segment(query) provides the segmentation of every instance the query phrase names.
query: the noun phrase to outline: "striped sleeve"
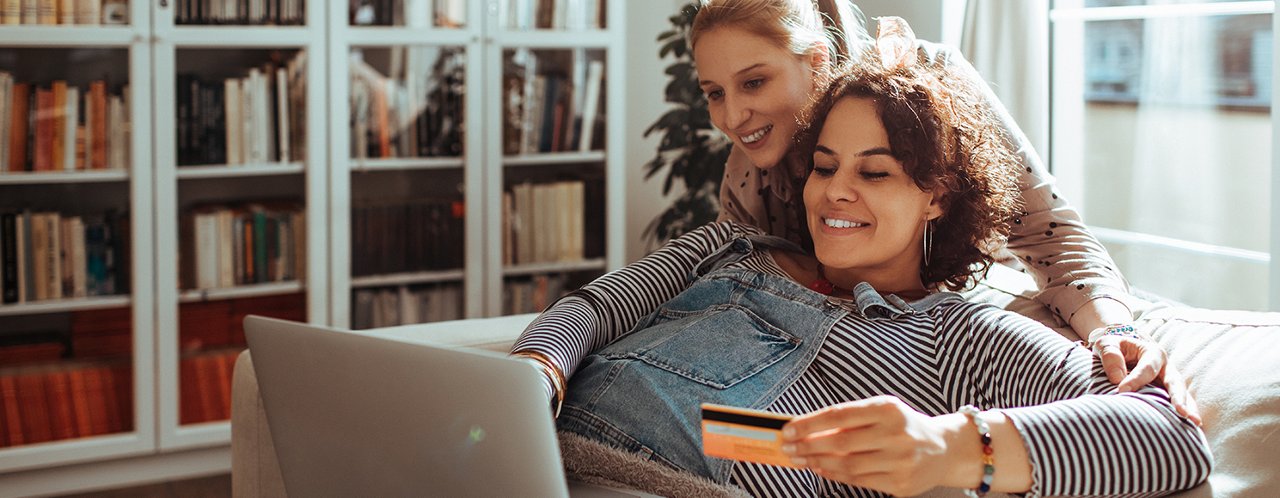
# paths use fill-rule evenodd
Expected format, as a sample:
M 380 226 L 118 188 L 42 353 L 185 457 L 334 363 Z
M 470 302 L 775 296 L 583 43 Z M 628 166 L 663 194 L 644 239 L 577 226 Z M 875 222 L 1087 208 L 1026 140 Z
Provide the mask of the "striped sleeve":
M 585 356 L 622 336 L 632 328 L 636 322 L 685 289 L 690 284 L 688 276 L 697 264 L 739 233 L 759 233 L 756 229 L 730 222 L 721 222 L 706 225 L 673 240 L 649 255 L 627 266 L 600 277 L 555 303 L 534 320 L 513 345 L 512 351 L 536 351 L 546 355 L 564 372 L 571 375 Z
M 970 344 L 974 389 L 981 405 L 1011 407 L 1001 410 L 1018 429 L 1031 461 L 1033 476 L 1031 495 L 1157 496 L 1192 487 L 1208 478 L 1213 461 L 1204 435 L 1194 424 L 1176 413 L 1163 390 L 1149 386 L 1133 393 L 1119 393 L 1116 386 L 1110 382 L 1094 354 L 1027 318 L 989 306 L 968 305 L 969 314 L 969 334 L 962 334 Z

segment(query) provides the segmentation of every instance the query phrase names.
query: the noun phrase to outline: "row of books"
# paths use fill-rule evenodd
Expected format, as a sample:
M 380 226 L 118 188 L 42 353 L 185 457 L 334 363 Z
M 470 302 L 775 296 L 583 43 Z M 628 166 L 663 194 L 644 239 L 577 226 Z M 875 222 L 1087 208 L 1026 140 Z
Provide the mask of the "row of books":
M 0 0 L 0 25 L 78 25 L 123 24 L 128 20 L 127 0 Z
M 505 265 L 536 263 L 577 261 L 585 259 L 585 221 L 586 215 L 585 184 L 581 181 L 559 181 L 561 182 L 534 184 L 528 182 L 514 185 L 502 198 L 502 225 L 503 235 L 502 260 Z
M 466 21 L 466 0 L 349 0 L 348 9 L 349 24 L 355 26 L 391 26 L 424 27 L 431 25 L 449 28 L 459 28 L 464 26 Z M 435 4 L 433 9 L 431 3 Z
M 0 447 L 5 447 L 133 431 L 133 379 L 131 362 L 78 362 L 36 367 L 6 368 L 0 371 Z
M 113 211 L 89 216 L 64 215 L 57 212 L 35 212 L 25 210 L 0 213 L 0 293 L 3 303 L 19 303 L 55 299 L 122 294 L 128 293 L 128 251 L 129 229 L 127 213 Z
M 225 24 L 232 25 L 305 25 L 305 0 L 176 0 L 175 4 L 176 8 L 174 22 L 178 24 L 193 25 Z
M 190 424 L 230 419 L 231 401 L 231 383 L 234 364 L 243 348 L 231 348 L 184 355 L 179 359 L 179 420 L 181 424 Z
M 564 275 L 536 275 L 526 279 L 512 279 L 505 282 L 503 288 L 504 315 L 540 312 L 571 289 L 566 288 L 568 278 Z
M 356 205 L 352 211 L 352 272 L 353 276 L 363 276 L 422 271 L 458 269 L 464 266 L 465 230 L 465 206 L 462 200 L 420 200 Z
M 33 365 L 45 365 L 67 360 L 103 359 L 116 360 L 130 358 L 132 353 L 132 309 L 126 307 L 78 311 L 71 313 L 69 328 L 21 332 L 7 331 L 0 337 L 0 365 L 6 366 Z
M 179 347 L 182 354 L 193 353 L 204 350 L 243 346 L 246 342 L 243 327 L 244 317 L 251 314 L 301 322 L 306 322 L 306 296 L 302 293 L 284 294 L 181 303 L 179 309 Z
M 588 151 L 602 148 L 603 134 L 596 129 L 602 127 L 600 111 L 601 92 L 604 79 L 604 63 L 599 60 L 586 60 L 585 51 L 574 50 L 574 62 L 566 73 L 557 68 L 540 73 L 538 57 L 526 49 L 517 49 L 507 62 L 503 86 L 503 152 L 507 155 L 570 151 Z
M 91 81 L 85 90 L 58 79 L 47 85 L 16 81 L 12 74 L 0 70 L 0 113 L 0 174 L 7 172 L 125 169 L 129 161 L 128 86 L 112 93 L 104 80 Z
M 507 25 L 509 29 L 560 29 L 575 30 L 602 29 L 606 24 L 606 0 L 508 0 L 508 10 Z
M 364 289 L 355 289 L 353 297 L 352 329 L 363 329 L 452 320 L 464 318 L 462 285 L 454 284 L 441 284 L 422 287 L 400 286 L 396 288 Z
M 462 50 L 419 46 L 389 48 L 390 67 L 386 74 L 364 61 L 364 52 L 354 52 L 351 62 L 351 85 L 352 155 L 357 158 L 426 157 L 456 157 L 463 153 L 463 137 L 466 55 Z
M 305 272 L 306 253 L 305 220 L 304 209 L 300 203 L 274 201 L 231 205 L 205 205 L 193 207 L 185 212 L 180 230 L 180 286 L 184 289 L 213 289 L 260 283 L 291 281 L 301 279 Z
M 184 74 L 178 76 L 177 119 L 178 165 L 224 164 L 233 165 L 299 161 L 305 160 L 306 54 L 300 51 L 286 62 L 275 61 L 250 69 L 246 76 L 210 82 L 198 75 Z

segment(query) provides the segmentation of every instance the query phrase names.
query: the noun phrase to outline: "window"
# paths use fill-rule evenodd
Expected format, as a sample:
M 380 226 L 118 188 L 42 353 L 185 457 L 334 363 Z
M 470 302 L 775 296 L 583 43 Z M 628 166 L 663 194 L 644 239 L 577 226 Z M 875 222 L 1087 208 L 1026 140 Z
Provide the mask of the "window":
M 1194 306 L 1254 310 L 1280 309 L 1280 274 L 1273 265 L 1280 214 L 1274 213 L 1275 168 L 1272 161 L 1273 29 L 1274 2 L 1243 1 L 1115 0 L 1054 0 L 1051 4 L 1051 125 L 1050 163 L 1065 193 L 1072 199 L 1134 287 Z

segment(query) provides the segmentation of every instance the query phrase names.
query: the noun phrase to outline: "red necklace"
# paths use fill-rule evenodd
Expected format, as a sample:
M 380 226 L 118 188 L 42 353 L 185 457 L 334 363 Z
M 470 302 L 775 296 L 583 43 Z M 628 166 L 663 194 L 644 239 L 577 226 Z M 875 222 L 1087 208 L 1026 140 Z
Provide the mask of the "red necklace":
M 833 295 L 837 289 L 845 293 L 851 294 L 852 292 L 834 285 L 830 280 L 825 277 L 822 264 L 818 262 L 817 269 L 818 277 L 808 285 L 809 289 L 824 295 Z

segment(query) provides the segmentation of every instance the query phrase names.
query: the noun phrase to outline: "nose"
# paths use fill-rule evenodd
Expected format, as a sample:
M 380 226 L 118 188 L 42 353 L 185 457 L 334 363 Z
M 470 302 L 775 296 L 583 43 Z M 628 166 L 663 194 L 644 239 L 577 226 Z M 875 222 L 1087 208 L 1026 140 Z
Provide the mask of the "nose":
M 736 96 L 731 98 L 727 94 L 724 98 L 725 102 L 725 125 L 728 131 L 737 131 L 742 126 L 747 123 L 751 116 L 751 112 L 749 104 L 745 99 Z
M 846 167 L 838 169 L 835 175 L 826 183 L 825 193 L 828 201 L 833 203 L 840 202 L 856 202 L 860 197 L 856 186 L 852 180 L 846 176 L 845 172 L 853 169 Z

